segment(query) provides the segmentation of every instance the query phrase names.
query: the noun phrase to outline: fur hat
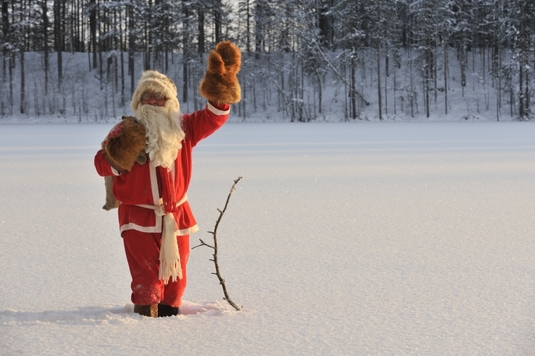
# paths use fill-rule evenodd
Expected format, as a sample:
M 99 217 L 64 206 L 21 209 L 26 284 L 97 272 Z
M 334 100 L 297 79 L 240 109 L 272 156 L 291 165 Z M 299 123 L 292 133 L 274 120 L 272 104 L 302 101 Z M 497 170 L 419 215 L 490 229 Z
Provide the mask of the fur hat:
M 170 100 L 174 104 L 172 109 L 178 113 L 180 106 L 177 97 L 177 88 L 173 81 L 165 75 L 155 70 L 148 70 L 143 72 L 138 82 L 138 85 L 133 95 L 131 103 L 131 107 L 134 112 L 138 111 L 138 107 L 141 102 L 143 94 L 147 91 L 151 91 L 155 93 L 164 95 L 167 99 L 166 107 L 168 105 Z

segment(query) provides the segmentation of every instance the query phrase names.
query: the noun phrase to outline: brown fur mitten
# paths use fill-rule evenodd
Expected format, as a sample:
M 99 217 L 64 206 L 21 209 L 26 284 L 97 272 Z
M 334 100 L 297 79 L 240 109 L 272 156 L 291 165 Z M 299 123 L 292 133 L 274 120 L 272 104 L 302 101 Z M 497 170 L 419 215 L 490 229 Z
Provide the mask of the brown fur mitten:
M 141 151 L 144 150 L 146 143 L 146 128 L 138 122 L 132 117 L 123 116 L 123 121 L 116 125 L 110 132 L 107 138 L 103 143 L 104 155 L 106 159 L 112 167 L 121 172 L 126 171 L 130 171 Z
M 211 51 L 208 57 L 208 67 L 204 77 L 201 81 L 199 88 L 201 95 L 210 101 L 217 104 L 233 104 L 241 101 L 241 89 L 236 75 L 239 72 L 241 64 L 241 53 L 238 47 L 231 42 L 227 41 L 218 43 L 215 49 Z

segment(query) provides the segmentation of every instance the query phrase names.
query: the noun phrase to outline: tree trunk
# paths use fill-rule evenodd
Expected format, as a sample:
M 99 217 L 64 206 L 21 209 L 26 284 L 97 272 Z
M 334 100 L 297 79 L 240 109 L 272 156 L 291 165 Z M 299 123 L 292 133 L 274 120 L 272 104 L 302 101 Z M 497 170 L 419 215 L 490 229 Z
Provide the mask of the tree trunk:
M 20 59 L 20 69 L 21 67 L 20 74 L 20 114 L 26 114 L 25 81 L 25 49 L 26 51 L 25 44 L 25 27 L 21 25 L 21 32 L 22 30 L 21 37 L 24 39 L 19 43 Z M 20 20 L 22 24 L 23 18 L 23 14 L 26 14 L 26 7 L 23 5 L 21 9 Z
M 54 35 L 55 51 L 57 52 L 58 80 L 58 91 L 61 96 L 62 88 L 62 75 L 63 71 L 62 69 L 63 63 L 62 59 L 63 43 L 63 30 L 62 21 L 63 23 L 61 0 L 54 0 L 53 6 L 54 8 Z
M 9 114 L 11 115 L 13 112 L 14 101 L 13 88 L 13 84 L 14 80 L 13 71 L 12 58 L 10 55 L 8 64 L 9 74 L 9 94 L 8 98 L 9 108 Z
M 9 0 L 4 0 L 2 3 L 2 25 L 3 39 L 4 43 L 2 47 L 2 63 L 3 61 L 2 70 L 2 87 L 7 81 L 6 75 L 7 71 L 6 64 L 9 57 L 9 51 L 10 35 L 11 31 L 9 17 Z M 3 97 L 0 104 L 2 105 L 0 114 L 5 116 L 5 102 Z
M 431 45 L 428 41 L 425 50 L 425 55 L 424 62 L 425 60 L 424 77 L 424 89 L 425 103 L 426 117 L 429 118 L 430 116 L 430 83 L 432 76 L 432 62 L 433 64 Z
M 264 40 L 264 27 L 263 22 L 266 4 L 265 5 L 265 0 L 256 0 L 255 15 L 255 55 L 256 59 L 260 59 L 260 53 L 263 52 Z
M 9 50 L 8 48 L 10 40 L 10 36 L 11 28 L 9 18 L 9 0 L 3 0 L 2 5 L 2 29 L 3 39 L 4 43 L 2 47 L 2 52 L 4 60 L 3 63 L 3 71 L 5 74 L 6 68 L 6 63 L 5 58 L 7 58 L 9 54 Z M 46 4 L 43 5 L 46 6 Z
M 20 113 L 22 114 L 26 113 L 25 100 L 26 102 L 25 95 L 25 69 L 24 62 L 25 58 L 24 53 L 25 53 L 23 48 L 20 53 L 21 72 L 20 75 L 21 75 L 20 80 L 21 91 L 20 92 Z
M 123 34 L 123 29 L 122 22 L 123 24 L 122 15 L 122 11 L 119 11 L 118 17 L 118 21 L 121 25 L 120 24 L 119 40 L 119 44 L 120 56 L 119 54 L 120 62 L 120 69 L 121 93 L 120 106 L 124 108 L 125 102 L 125 83 L 124 60 L 124 56 L 125 46 Z
M 133 5 L 126 5 L 127 7 L 128 36 L 129 45 L 128 52 L 128 72 L 130 76 L 130 85 L 131 89 L 130 96 L 132 96 L 135 90 L 135 57 L 134 59 L 135 51 L 135 34 L 134 32 L 135 28 L 134 21 L 135 23 Z
M 99 20 L 97 29 L 98 31 L 98 37 L 99 39 L 97 43 L 98 50 L 98 54 L 99 62 L 98 60 L 99 74 L 100 90 L 104 90 L 104 83 L 105 79 L 104 74 L 104 70 L 103 65 L 104 67 L 103 55 L 102 57 L 104 43 L 102 34 L 101 29 L 102 24 L 101 24 Z M 106 98 L 107 100 L 107 95 Z
M 203 7 L 200 3 L 197 9 L 198 17 L 198 52 L 201 56 L 202 58 L 202 54 L 205 53 L 205 30 L 204 32 L 205 15 Z
M 48 93 L 48 86 L 49 64 L 49 58 L 48 35 L 48 29 L 49 23 L 48 14 L 47 1 L 43 0 L 42 4 L 43 18 L 43 46 L 44 68 L 44 87 L 45 93 Z M 46 111 L 46 105 L 45 108 Z
M 447 42 L 448 41 L 444 40 L 443 48 L 444 52 L 444 61 L 443 66 L 444 66 L 443 70 L 444 78 L 444 99 L 445 113 L 447 116 L 448 112 L 448 76 L 449 66 L 448 49 Z
M 357 119 L 356 95 L 356 71 L 355 69 L 356 65 L 356 61 L 354 57 L 355 53 L 351 54 L 350 67 L 350 108 L 351 116 L 349 116 L 353 119 Z
M 184 17 L 183 32 L 183 95 L 182 100 L 183 104 L 188 105 L 188 72 L 189 52 L 189 43 L 190 29 L 189 18 L 190 14 L 189 9 L 189 0 L 183 0 L 183 13 Z
M 377 57 L 376 61 L 377 67 L 377 82 L 378 104 L 378 110 L 379 120 L 382 121 L 382 113 L 383 109 L 382 106 L 382 102 L 381 73 L 381 42 L 379 38 L 377 40 Z
M 322 41 L 323 46 L 328 49 L 332 49 L 333 45 L 333 18 L 331 14 L 330 15 L 330 10 L 334 5 L 332 0 L 323 0 L 319 6 L 320 6 L 318 13 L 318 26 L 320 33 L 320 37 Z
M 246 0 L 246 50 L 249 54 L 251 51 L 251 38 L 250 40 L 251 34 L 251 23 L 250 4 L 250 0 Z
M 315 71 L 318 83 L 318 110 L 319 114 L 323 114 L 322 105 L 322 88 L 321 77 L 316 68 L 316 71 Z
M 459 47 L 460 53 L 460 61 L 461 77 L 461 81 L 462 95 L 464 98 L 464 92 L 466 84 L 466 74 L 467 58 L 464 43 L 461 43 Z
M 93 61 L 92 66 L 93 70 L 97 68 L 97 5 L 96 0 L 90 0 L 90 10 L 89 14 L 90 28 L 90 39 L 92 55 L 93 55 L 92 60 Z
M 214 0 L 214 7 L 213 11 L 214 21 L 214 36 L 215 44 L 219 43 L 222 39 L 221 31 L 222 23 L 222 1 L 220 0 Z
M 525 108 L 524 99 L 525 101 L 524 94 L 524 87 L 523 89 L 524 81 L 524 70 L 522 60 L 521 60 L 519 64 L 519 115 L 520 119 L 524 119 L 526 113 L 525 112 Z

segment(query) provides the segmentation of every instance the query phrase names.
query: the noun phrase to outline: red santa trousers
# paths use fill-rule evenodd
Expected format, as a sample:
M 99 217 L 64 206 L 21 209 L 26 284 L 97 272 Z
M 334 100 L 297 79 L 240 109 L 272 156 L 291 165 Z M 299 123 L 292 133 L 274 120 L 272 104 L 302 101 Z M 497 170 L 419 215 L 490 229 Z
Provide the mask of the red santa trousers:
M 132 291 L 131 301 L 137 305 L 147 305 L 159 303 L 176 307 L 181 306 L 183 296 L 187 281 L 186 274 L 186 267 L 189 255 L 190 248 L 189 243 L 189 235 L 177 236 L 177 241 L 179 249 L 183 278 L 173 282 L 170 279 L 166 286 L 158 277 L 160 263 L 159 258 L 161 242 L 161 233 L 144 233 L 134 230 L 126 230 L 122 234 L 127 259 L 132 279 L 131 287 Z

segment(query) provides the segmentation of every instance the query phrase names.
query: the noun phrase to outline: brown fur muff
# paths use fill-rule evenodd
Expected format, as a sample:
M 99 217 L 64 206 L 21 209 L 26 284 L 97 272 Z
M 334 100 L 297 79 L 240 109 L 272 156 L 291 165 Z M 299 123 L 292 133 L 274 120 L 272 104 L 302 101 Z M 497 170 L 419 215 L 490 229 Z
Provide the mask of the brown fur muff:
M 218 44 L 215 49 L 211 51 L 208 57 L 208 67 L 204 77 L 201 81 L 199 88 L 201 95 L 210 101 L 217 104 L 233 104 L 241 101 L 241 89 L 237 78 L 237 74 L 241 66 L 241 53 L 238 47 L 229 41 L 223 41 Z
M 122 116 L 122 128 L 118 135 L 113 137 L 108 138 L 104 144 L 104 149 L 105 157 L 112 167 L 121 172 L 124 171 L 130 171 L 141 151 L 144 150 L 146 143 L 146 130 L 144 126 L 139 123 L 132 117 Z

